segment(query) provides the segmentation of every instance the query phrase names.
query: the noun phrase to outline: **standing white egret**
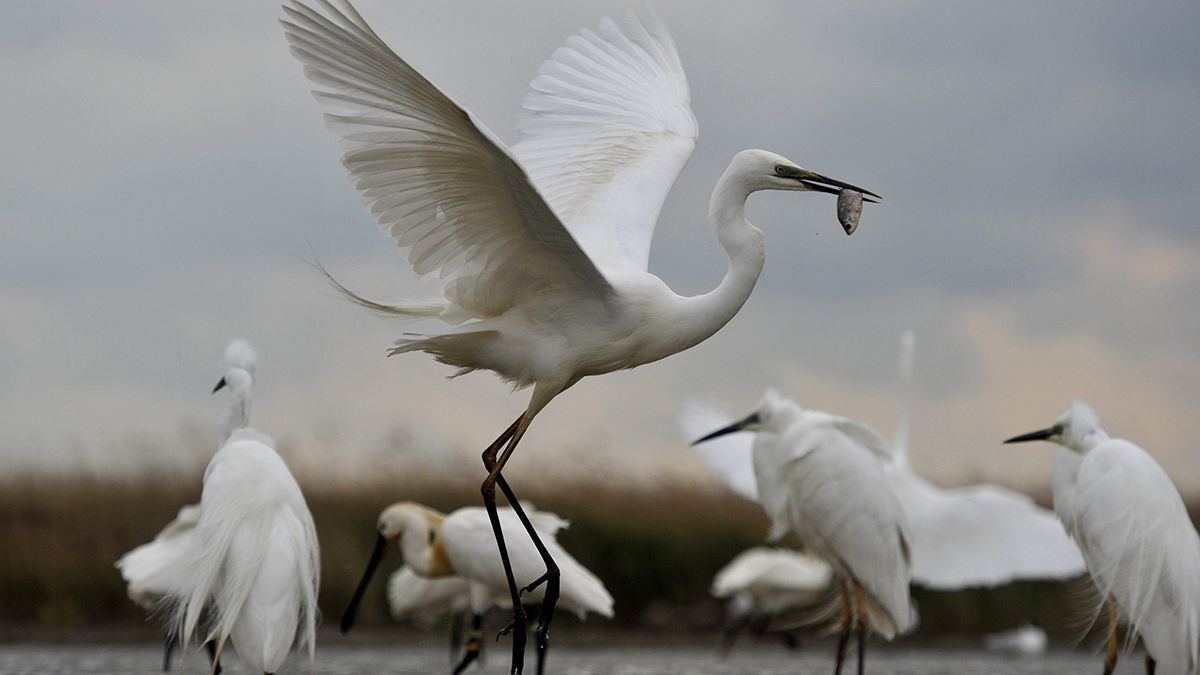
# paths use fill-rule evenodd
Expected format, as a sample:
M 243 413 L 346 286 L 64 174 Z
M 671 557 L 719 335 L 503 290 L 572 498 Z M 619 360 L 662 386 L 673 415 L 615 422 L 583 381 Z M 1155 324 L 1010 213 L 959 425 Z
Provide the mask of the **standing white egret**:
M 491 529 L 491 514 L 477 506 L 460 508 L 447 515 L 413 502 L 400 502 L 387 507 L 378 518 L 376 542 L 366 569 L 341 621 L 342 632 L 352 627 L 359 603 L 388 545 L 397 540 L 406 565 L 419 575 L 432 578 L 456 575 L 470 582 L 473 619 L 472 633 L 462 660 L 453 672 L 460 673 L 478 656 L 482 614 L 494 604 L 503 601 L 508 593 L 508 574 L 501 562 Z M 541 536 L 540 540 L 557 562 L 561 575 L 560 604 L 583 620 L 589 611 L 611 619 L 613 599 L 599 579 L 571 556 L 556 541 L 557 532 L 567 526 L 566 521 L 551 513 L 529 509 L 528 515 L 507 507 L 495 511 L 503 529 L 516 533 L 524 526 L 523 519 L 528 517 Z M 523 599 L 533 603 L 546 601 L 548 588 L 534 583 L 545 569 L 539 549 L 531 540 L 516 538 L 508 548 L 512 572 L 528 590 Z M 538 652 L 538 673 L 543 672 L 545 650 Z M 525 630 L 523 626 L 510 623 L 502 632 Z
M 760 500 L 772 520 L 772 539 L 793 531 L 815 555 L 830 563 L 840 579 L 843 608 L 835 671 L 839 674 L 850 633 L 857 628 L 860 675 L 864 670 L 865 638 L 870 629 L 889 639 L 907 630 L 913 620 L 908 589 L 911 571 L 906 518 L 877 456 L 886 452 L 884 440 L 870 428 L 847 419 L 812 410 L 805 410 L 770 389 L 753 414 L 698 439 L 696 444 L 734 432 L 754 430 L 753 460 Z
M 1111 598 L 1110 623 L 1118 612 L 1134 636 L 1139 634 L 1146 649 L 1147 671 L 1154 672 L 1156 666 L 1171 674 L 1196 674 L 1200 669 L 1200 537 L 1172 480 L 1145 450 L 1125 439 L 1109 438 L 1091 407 L 1078 400 L 1048 428 L 1007 439 L 1006 444 L 1046 439 L 1065 448 L 1056 463 L 1053 484 L 1056 511 L 1082 551 L 1089 572 L 1103 598 Z M 1116 665 L 1115 624 L 1110 624 L 1110 645 L 1104 673 L 1111 673 Z
M 519 505 L 500 472 L 536 415 L 553 399 L 582 378 L 646 364 L 695 346 L 724 326 L 748 299 L 764 263 L 764 237 L 745 217 L 747 196 L 759 190 L 866 191 L 812 172 L 779 155 L 752 149 L 737 154 L 713 191 L 709 212 L 729 261 L 728 272 L 715 291 L 693 297 L 678 296 L 647 269 L 651 236 L 666 194 L 693 149 L 698 130 L 680 60 L 666 28 L 654 15 L 626 12 L 620 25 L 610 20 L 572 37 L 542 65 L 523 106 L 520 141 L 510 150 L 468 113 L 392 51 L 347 1 L 340 10 L 323 1 L 319 13 L 297 1 L 284 9 L 290 20 L 282 21 L 293 54 L 303 63 L 319 99 L 335 111 L 326 118 L 348 147 L 343 162 L 380 226 L 397 241 L 417 274 L 438 274 L 444 297 L 425 301 L 375 302 L 341 287 L 350 298 L 373 310 L 406 317 L 438 317 L 449 325 L 442 333 L 401 338 L 390 353 L 423 351 L 463 373 L 489 369 L 517 387 L 534 387 L 526 409 L 482 454 L 488 475 L 480 488 L 503 560 L 507 559 L 502 529 L 495 515 L 495 485 L 519 511 Z M 558 584 L 554 562 L 542 549 L 549 589 L 536 635 L 539 651 L 545 648 Z M 522 671 L 525 616 L 510 572 L 510 593 L 515 622 L 513 672 Z M 535 540 L 538 534 L 526 520 L 525 529 Z
M 715 575 L 711 587 L 712 597 L 728 599 L 727 612 L 728 626 L 722 642 L 722 651 L 728 653 L 740 632 L 755 623 L 764 623 L 763 628 L 770 628 L 773 621 L 795 611 L 811 608 L 825 598 L 833 577 L 832 568 L 824 561 L 809 555 L 785 549 L 754 547 L 739 554 Z
M 306 649 L 311 663 L 315 648 L 316 600 L 319 583 L 319 549 L 314 525 L 300 488 L 268 437 L 248 427 L 235 430 L 206 467 L 199 518 L 195 525 L 192 556 L 180 560 L 167 596 L 174 607 L 174 625 L 185 648 L 192 636 L 215 643 L 218 658 L 226 639 L 231 640 L 242 662 L 254 672 L 272 673 L 280 666 L 294 644 Z M 238 394 L 238 383 L 228 370 L 216 388 L 228 385 Z M 242 401 L 248 407 L 248 388 Z
M 149 611 L 168 593 L 184 563 L 195 555 L 195 541 L 194 528 L 200 517 L 199 504 L 182 507 L 176 516 L 153 540 L 130 551 L 121 557 L 116 564 L 128 586 L 128 594 L 133 601 Z M 247 426 L 258 357 L 247 341 L 235 338 L 227 345 L 224 355 L 224 373 L 212 393 L 228 386 L 231 392 L 230 404 L 220 420 L 218 448 L 225 443 L 233 432 Z M 169 635 L 164 650 L 164 670 L 168 670 L 175 641 Z M 216 653 L 210 649 L 210 656 Z

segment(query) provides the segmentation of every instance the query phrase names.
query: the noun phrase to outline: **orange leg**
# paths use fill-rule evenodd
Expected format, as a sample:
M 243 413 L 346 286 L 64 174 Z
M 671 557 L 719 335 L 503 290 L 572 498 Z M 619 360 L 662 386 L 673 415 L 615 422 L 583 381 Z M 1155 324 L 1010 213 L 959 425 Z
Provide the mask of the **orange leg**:
M 842 600 L 842 609 L 839 622 L 839 638 L 836 656 L 835 675 L 840 675 L 850 634 L 852 629 L 853 615 L 851 590 L 848 584 L 843 580 L 839 579 L 839 594 Z
M 1108 601 L 1108 623 L 1107 646 L 1104 664 L 1104 675 L 1111 675 L 1115 672 L 1118 654 L 1117 629 L 1117 610 L 1115 601 L 1110 598 Z

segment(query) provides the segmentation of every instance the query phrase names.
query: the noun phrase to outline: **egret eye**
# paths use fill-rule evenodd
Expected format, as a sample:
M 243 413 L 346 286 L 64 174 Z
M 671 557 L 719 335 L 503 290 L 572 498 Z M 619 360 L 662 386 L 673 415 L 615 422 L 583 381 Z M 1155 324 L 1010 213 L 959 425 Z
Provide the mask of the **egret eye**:
M 787 168 L 783 165 L 775 165 L 775 173 L 780 176 L 784 176 L 787 172 Z

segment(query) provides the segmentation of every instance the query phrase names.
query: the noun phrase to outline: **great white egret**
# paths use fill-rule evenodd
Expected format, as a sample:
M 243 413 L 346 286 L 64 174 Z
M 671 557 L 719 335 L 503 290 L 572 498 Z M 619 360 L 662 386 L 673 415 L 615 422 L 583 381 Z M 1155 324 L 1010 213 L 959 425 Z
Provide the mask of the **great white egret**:
M 864 669 L 865 639 L 869 629 L 889 639 L 909 629 L 913 618 L 908 589 L 911 572 L 907 520 L 877 456 L 886 452 L 884 440 L 867 426 L 825 413 L 804 409 L 770 389 L 753 414 L 697 439 L 696 444 L 739 431 L 754 431 L 753 459 L 759 497 L 772 522 L 772 539 L 793 531 L 815 555 L 828 562 L 840 579 L 843 607 L 835 673 L 840 673 L 850 632 L 858 630 L 859 673 Z
M 166 599 L 173 605 L 173 624 L 184 647 L 193 636 L 215 643 L 218 658 L 226 640 L 231 640 L 244 665 L 255 672 L 272 673 L 280 666 L 294 644 L 307 649 L 310 664 L 314 656 L 319 578 L 319 550 L 314 524 L 300 489 L 270 438 L 248 427 L 235 430 L 207 466 L 190 555 L 177 561 Z M 214 391 L 229 385 L 238 397 L 237 372 L 228 369 Z M 242 398 L 248 409 L 248 388 Z
M 1009 438 L 1005 444 L 1045 440 L 1061 445 L 1052 482 L 1056 512 L 1082 552 L 1089 572 L 1102 597 L 1111 599 L 1109 645 L 1104 671 L 1111 674 L 1116 664 L 1116 613 L 1130 626 L 1130 643 L 1139 634 L 1145 647 L 1148 672 L 1160 667 L 1164 673 L 1198 673 L 1200 666 L 1200 539 L 1173 481 L 1144 449 L 1127 440 L 1108 437 L 1090 406 L 1078 400 L 1048 428 Z
M 893 444 L 877 456 L 883 464 L 894 491 L 910 523 L 913 584 L 939 590 L 953 590 L 967 587 L 994 586 L 1022 579 L 1062 579 L 1080 575 L 1085 571 L 1082 557 L 1053 514 L 1037 505 L 1029 496 L 1003 487 L 985 484 L 947 488 L 935 486 L 913 470 L 908 454 L 909 404 L 916 337 L 908 330 L 901 335 L 899 414 Z M 752 501 L 758 501 L 749 437 L 730 436 L 718 442 L 698 445 L 701 455 L 734 492 Z M 730 419 L 714 407 L 692 402 L 681 409 L 680 424 L 685 437 L 694 438 L 708 429 L 727 423 Z
M 772 622 L 793 612 L 811 608 L 825 598 L 833 577 L 832 568 L 824 561 L 809 555 L 790 550 L 759 546 L 743 551 L 721 569 L 714 577 L 711 588 L 713 597 L 727 600 L 727 630 L 722 642 L 722 651 L 727 652 L 732 648 L 739 633 L 753 624 L 764 623 L 763 628 L 772 628 Z
M 489 369 L 516 386 L 534 388 L 524 412 L 482 453 L 488 474 L 480 489 L 506 569 L 510 566 L 493 494 L 498 484 L 515 509 L 521 507 L 500 473 L 533 419 L 551 400 L 583 378 L 650 363 L 697 345 L 722 327 L 743 307 L 765 262 L 763 234 L 745 218 L 746 198 L 760 190 L 874 193 L 816 174 L 777 154 L 749 149 L 736 155 L 713 191 L 708 212 L 728 257 L 728 272 L 714 291 L 694 297 L 679 296 L 647 269 L 652 233 L 667 192 L 692 151 L 698 133 L 687 82 L 670 34 L 653 13 L 626 11 L 620 24 L 607 19 L 571 38 L 542 65 L 522 108 L 520 141 L 510 149 L 388 47 L 347 1 L 338 8 L 324 1 L 320 13 L 294 0 L 283 23 L 292 53 L 302 62 L 320 100 L 334 110 L 326 118 L 347 145 L 343 162 L 380 226 L 395 239 L 418 274 L 438 274 L 444 297 L 425 301 L 376 302 L 338 285 L 348 297 L 373 310 L 404 317 L 436 317 L 449 324 L 442 333 L 401 337 L 389 353 L 425 352 L 463 373 Z M 558 585 L 554 561 L 543 552 L 548 590 L 536 636 L 539 652 L 545 648 Z M 514 673 L 522 670 L 524 612 L 510 569 L 510 595 L 514 610 Z M 526 519 L 525 529 L 535 541 L 538 534 Z
M 120 558 L 116 564 L 127 584 L 129 597 L 143 609 L 152 610 L 168 592 L 183 565 L 194 553 L 195 542 L 194 528 L 200 517 L 200 505 L 188 505 L 181 508 L 176 517 L 150 542 L 133 549 Z M 226 347 L 223 360 L 224 373 L 213 392 L 228 386 L 231 393 L 230 403 L 219 423 L 219 447 L 225 443 L 233 432 L 247 426 L 257 365 L 257 355 L 246 340 L 234 339 Z M 167 637 L 164 653 L 164 670 L 169 670 L 172 650 L 175 644 L 173 637 Z M 216 653 L 210 644 L 210 656 Z
M 361 600 L 388 546 L 397 540 L 406 565 L 417 575 L 433 578 L 455 575 L 470 582 L 473 619 L 472 633 L 462 660 L 453 672 L 460 673 L 478 656 L 482 614 L 494 604 L 504 601 L 508 593 L 508 574 L 501 561 L 490 527 L 491 515 L 480 507 L 465 507 L 446 514 L 413 502 L 399 502 L 388 507 L 379 515 L 375 545 L 361 580 L 342 618 L 341 628 L 344 633 L 351 628 Z M 568 523 L 554 514 L 530 508 L 524 517 L 508 507 L 495 511 L 503 528 L 514 533 L 523 527 L 522 518 L 527 516 L 542 536 L 540 540 L 558 563 L 561 575 L 560 604 L 583 620 L 589 611 L 611 619 L 613 599 L 599 579 L 579 563 L 556 542 L 557 533 Z M 541 554 L 532 540 L 516 538 L 508 548 L 513 575 L 529 590 L 523 598 L 531 603 L 545 602 L 546 586 L 532 584 L 544 571 Z M 542 673 L 546 651 L 539 651 L 538 673 Z M 525 628 L 511 622 L 501 633 Z

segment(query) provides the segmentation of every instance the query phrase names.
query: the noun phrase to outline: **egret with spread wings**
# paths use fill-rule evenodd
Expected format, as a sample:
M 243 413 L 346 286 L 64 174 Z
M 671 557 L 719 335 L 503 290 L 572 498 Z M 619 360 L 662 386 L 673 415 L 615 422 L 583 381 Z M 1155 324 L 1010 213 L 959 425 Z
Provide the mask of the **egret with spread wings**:
M 520 142 L 509 148 L 388 47 L 347 1 L 338 8 L 321 0 L 320 12 L 293 1 L 283 23 L 292 52 L 303 64 L 319 100 L 329 106 L 328 122 L 345 142 L 344 164 L 380 227 L 396 241 L 417 274 L 437 274 L 444 297 L 435 300 L 377 302 L 340 287 L 353 300 L 373 310 L 406 317 L 438 317 L 448 325 L 441 333 L 403 337 L 394 344 L 391 354 L 422 351 L 464 373 L 488 369 L 518 387 L 533 387 L 526 410 L 482 453 L 488 474 L 481 488 L 508 576 L 515 616 L 513 672 L 521 672 L 525 620 L 496 512 L 494 492 L 497 484 L 515 508 L 520 506 L 500 472 L 533 419 L 551 400 L 584 377 L 644 365 L 697 345 L 720 329 L 739 311 L 756 283 L 764 262 L 763 234 L 746 219 L 745 204 L 750 193 L 771 189 L 838 193 L 844 189 L 878 195 L 820 175 L 770 151 L 746 150 L 736 155 L 713 191 L 709 212 L 730 265 L 717 289 L 694 297 L 679 296 L 647 269 L 651 239 L 665 196 L 692 151 L 698 131 L 681 62 L 665 26 L 652 13 L 627 11 L 619 24 L 609 19 L 572 37 L 541 66 L 522 108 Z M 548 584 L 537 636 L 538 650 L 544 650 L 559 584 L 555 563 L 538 541 L 548 572 L 534 584 Z M 527 532 L 537 542 L 537 532 L 525 519 Z

